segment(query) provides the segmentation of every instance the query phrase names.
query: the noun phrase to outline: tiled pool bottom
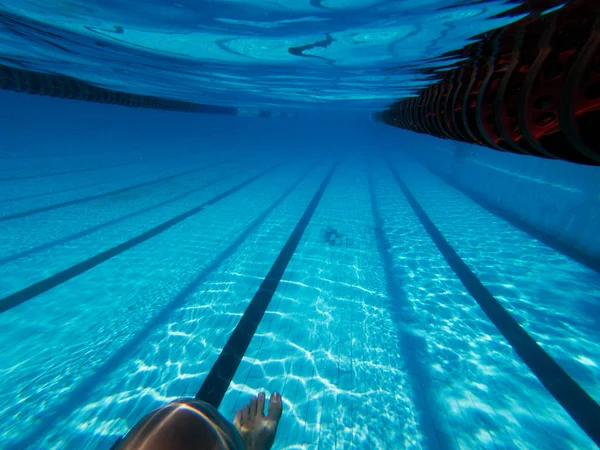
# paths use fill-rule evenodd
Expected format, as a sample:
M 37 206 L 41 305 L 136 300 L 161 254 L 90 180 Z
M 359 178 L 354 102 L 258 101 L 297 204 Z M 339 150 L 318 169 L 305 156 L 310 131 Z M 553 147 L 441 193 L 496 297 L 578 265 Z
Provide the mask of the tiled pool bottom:
M 0 417 L 4 425 L 0 439 L 3 448 L 108 448 L 148 411 L 176 397 L 195 396 L 335 161 L 270 160 L 249 162 L 211 159 L 199 161 L 152 161 L 82 173 L 77 172 L 49 177 L 7 181 L 0 200 L 0 239 L 1 295 L 16 304 L 0 314 L 2 360 L 0 364 Z M 275 449 L 330 448 L 595 448 L 593 443 L 531 372 L 472 297 L 426 231 L 384 160 L 347 156 L 341 159 L 319 200 L 221 404 L 220 410 L 227 418 L 259 391 L 282 392 L 284 412 Z M 483 209 L 412 160 L 396 158 L 391 164 L 442 235 L 507 311 L 596 401 L 600 400 L 600 346 L 597 342 L 599 275 L 547 247 Z M 69 280 L 55 277 L 74 266 L 80 268 Z M 92 267 L 81 264 L 99 255 L 106 255 Z M 43 285 L 55 276 L 54 286 Z

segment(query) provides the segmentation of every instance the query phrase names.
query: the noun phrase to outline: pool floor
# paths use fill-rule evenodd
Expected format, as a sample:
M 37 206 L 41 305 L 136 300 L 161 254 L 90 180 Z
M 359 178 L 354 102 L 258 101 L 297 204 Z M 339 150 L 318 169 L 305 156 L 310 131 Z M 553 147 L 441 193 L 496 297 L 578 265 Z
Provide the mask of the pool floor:
M 0 329 L 0 422 L 0 448 L 109 448 L 146 413 L 172 399 L 195 396 L 254 297 L 267 298 L 267 307 L 218 409 L 228 418 L 260 391 L 283 393 L 284 412 L 274 449 L 433 449 L 464 448 L 573 449 L 596 448 L 593 442 L 532 372 L 474 298 L 415 212 L 414 201 L 486 289 L 551 358 L 596 402 L 600 401 L 599 273 L 570 259 L 478 205 L 407 155 L 390 155 L 388 159 L 359 150 L 339 157 L 278 158 L 266 155 L 239 159 L 229 154 L 190 156 L 186 158 L 114 156 L 108 161 L 90 156 L 49 156 L 37 165 L 6 162 L 0 174 Z M 274 268 L 283 270 L 275 289 L 261 293 Z M 285 245 L 298 236 L 295 249 Z

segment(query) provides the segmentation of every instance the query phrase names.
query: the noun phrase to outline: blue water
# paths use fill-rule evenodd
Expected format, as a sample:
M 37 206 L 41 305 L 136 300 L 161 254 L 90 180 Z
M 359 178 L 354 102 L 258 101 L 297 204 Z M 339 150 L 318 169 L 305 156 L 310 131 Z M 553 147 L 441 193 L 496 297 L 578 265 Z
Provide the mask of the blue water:
M 0 424 L 0 449 L 108 449 L 146 414 L 176 397 L 194 397 L 321 186 L 326 186 L 218 409 L 228 418 L 260 391 L 281 392 L 285 409 L 273 449 L 592 449 L 596 446 L 549 392 L 483 310 L 423 224 L 399 182 L 399 178 L 447 242 L 512 318 L 596 401 L 600 402 L 600 237 L 600 169 L 516 155 L 421 136 L 373 122 L 369 114 L 435 80 L 411 70 L 431 64 L 431 58 L 464 45 L 469 37 L 515 19 L 486 19 L 508 8 L 503 2 L 469 3 L 443 10 L 452 2 L 213 2 L 200 5 L 194 2 L 71 2 L 11 1 L 0 4 L 0 10 L 36 23 L 25 35 L 0 24 L 0 54 L 30 69 L 76 76 L 109 88 L 214 104 L 300 112 L 291 119 L 206 115 L 132 109 L 0 92 Z M 310 48 L 300 58 L 287 50 L 328 39 L 331 45 Z
M 0 55 L 14 65 L 32 70 L 73 76 L 107 88 L 197 102 L 248 108 L 316 108 L 330 110 L 340 107 L 354 110 L 376 111 L 405 95 L 414 95 L 418 89 L 435 82 L 435 78 L 417 72 L 418 67 L 448 67 L 454 60 L 435 61 L 446 52 L 461 48 L 471 37 L 514 21 L 519 17 L 499 18 L 495 17 L 514 6 L 498 0 L 483 3 L 448 0 L 409 1 L 332 0 L 296 0 L 276 1 L 248 0 L 199 2 L 191 0 L 172 2 L 158 0 L 100 1 L 63 0 L 4 0 L 0 6 L 0 34 Z
M 0 402 L 3 448 L 108 448 L 147 412 L 176 397 L 194 396 L 323 179 L 338 158 L 339 163 L 219 408 L 227 418 L 260 390 L 283 393 L 285 411 L 274 448 L 593 448 L 593 443 L 545 389 L 486 316 L 438 250 L 409 205 L 381 154 L 391 155 L 391 163 L 444 236 L 484 284 L 529 333 L 596 401 L 600 400 L 600 347 L 597 340 L 600 282 L 598 273 L 566 256 L 485 209 L 435 174 L 435 164 L 454 170 L 473 183 L 468 171 L 490 170 L 479 190 L 490 195 L 517 187 L 528 191 L 545 180 L 546 188 L 564 192 L 573 204 L 600 180 L 598 169 L 551 161 L 527 160 L 538 178 L 520 168 L 521 157 L 482 150 L 457 157 L 452 143 L 421 138 L 349 115 L 343 122 L 305 119 L 271 121 L 254 118 L 203 116 L 135 110 L 3 93 L 3 100 L 12 106 L 2 138 L 12 146 L 3 155 L 1 217 L 28 211 L 28 215 L 1 222 L 0 287 L 4 298 L 136 236 L 212 198 L 279 163 L 276 169 L 160 234 L 1 314 L 2 383 Z M 578 221 L 586 220 L 598 205 L 587 199 Z M 494 171 L 504 183 L 489 187 Z

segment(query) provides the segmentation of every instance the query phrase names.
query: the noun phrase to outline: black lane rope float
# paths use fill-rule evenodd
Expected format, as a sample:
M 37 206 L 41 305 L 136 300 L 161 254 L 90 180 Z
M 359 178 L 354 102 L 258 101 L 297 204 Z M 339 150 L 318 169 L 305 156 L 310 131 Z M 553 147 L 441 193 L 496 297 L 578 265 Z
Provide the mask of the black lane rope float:
M 333 165 L 323 181 L 270 269 L 227 342 L 203 383 L 195 398 L 206 402 L 218 408 L 261 321 L 287 267 L 326 189 L 338 165 L 339 159 Z
M 581 428 L 596 444 L 600 447 L 600 405 L 536 342 L 501 304 L 483 284 L 443 236 L 413 195 L 394 168 L 389 160 L 386 161 L 401 190 L 407 199 L 414 212 L 442 255 L 470 294 L 520 357 L 550 393 L 560 404 Z
M 192 280 L 167 304 L 123 345 L 110 353 L 110 357 L 94 369 L 94 373 L 87 377 L 72 390 L 60 396 L 61 402 L 52 406 L 52 413 L 47 420 L 40 422 L 14 443 L 14 448 L 27 448 L 34 445 L 40 437 L 49 429 L 56 430 L 57 423 L 77 408 L 90 392 L 104 381 L 106 377 L 128 358 L 132 356 L 132 354 L 157 327 L 167 321 L 170 314 L 182 305 L 215 270 L 231 256 L 283 201 L 287 199 L 300 184 L 320 163 L 320 161 L 312 166 L 303 174 L 266 209 L 257 217 L 206 267 Z M 121 437 L 117 442 L 121 441 Z
M 0 222 L 5 222 L 49 211 L 90 201 L 96 200 L 130 191 L 136 189 L 152 185 L 194 173 L 226 163 L 227 161 L 223 161 L 214 163 L 197 168 L 180 172 L 175 174 L 130 186 L 99 194 L 96 194 L 75 199 L 35 208 L 2 216 L 0 216 Z
M 18 92 L 76 100 L 124 106 L 134 108 L 142 108 L 195 113 L 216 114 L 234 116 L 253 116 L 262 118 L 277 117 L 284 118 L 296 116 L 294 114 L 282 111 L 275 111 L 198 103 L 114 90 L 101 87 L 91 82 L 65 75 L 38 72 L 26 69 L 0 64 L 0 89 Z M 26 26 L 28 35 L 32 32 L 46 27 L 27 18 L 28 24 L 24 25 L 25 18 L 10 14 L 5 11 L 0 11 L 0 23 L 9 24 L 16 30 Z M 77 40 L 82 36 L 73 35 Z
M 265 170 L 209 200 L 150 229 L 143 233 L 68 268 L 17 292 L 0 299 L 0 313 L 3 313 L 30 300 L 35 297 L 85 272 L 110 259 L 154 237 L 202 211 L 206 207 L 212 205 L 247 186 L 254 181 L 281 166 L 284 163 L 279 163 Z

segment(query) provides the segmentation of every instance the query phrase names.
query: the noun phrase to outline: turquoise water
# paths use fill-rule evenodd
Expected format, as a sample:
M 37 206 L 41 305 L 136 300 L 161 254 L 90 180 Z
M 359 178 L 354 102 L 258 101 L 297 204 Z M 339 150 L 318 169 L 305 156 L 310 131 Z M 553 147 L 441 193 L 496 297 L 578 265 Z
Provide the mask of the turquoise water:
M 537 178 L 528 173 L 520 157 L 483 150 L 456 163 L 452 146 L 438 140 L 415 140 L 411 135 L 354 117 L 341 124 L 297 120 L 273 122 L 252 118 L 230 118 L 141 111 L 31 97 L 14 107 L 5 137 L 22 138 L 26 147 L 2 155 L 1 289 L 3 299 L 119 245 L 211 199 L 219 199 L 185 220 L 0 313 L 2 350 L 0 410 L 2 448 L 108 448 L 147 412 L 176 397 L 194 396 L 331 168 L 336 166 L 219 408 L 227 418 L 260 390 L 282 392 L 285 411 L 274 448 L 594 448 L 594 444 L 549 393 L 488 318 L 425 229 L 394 176 L 394 170 L 448 242 L 507 311 L 597 402 L 600 398 L 600 350 L 597 337 L 600 276 L 595 270 L 565 255 L 477 203 L 463 191 L 445 182 L 436 165 L 460 170 L 453 179 L 477 181 L 467 173 L 488 170 L 485 182 L 501 176 L 500 192 L 515 187 L 529 191 L 543 179 L 556 200 L 560 190 L 574 205 L 581 191 L 599 185 L 598 169 L 551 161 L 528 160 Z M 200 136 L 197 149 L 185 148 L 187 127 Z M 581 210 L 580 221 L 593 214 L 593 202 Z M 51 146 L 70 143 L 69 151 L 51 153 Z M 23 100 L 18 94 L 3 94 L 6 101 Z M 223 197 L 218 197 L 248 180 L 253 181 Z M 38 133 L 24 137 L 32 122 Z M 406 151 L 388 152 L 401 142 Z M 170 148 L 168 136 L 180 135 Z
M 514 6 L 498 0 L 483 2 L 459 2 L 451 0 L 403 1 L 343 0 L 291 0 L 281 1 L 248 0 L 199 2 L 191 0 L 168 2 L 159 0 L 101 1 L 60 0 L 7 0 L 0 5 L 0 57 L 11 66 L 76 77 L 110 89 L 211 104 L 250 108 L 288 109 L 293 107 L 335 110 L 339 107 L 356 111 L 378 111 L 402 96 L 415 94 L 419 89 L 435 82 L 435 78 L 418 72 L 418 68 L 450 66 L 455 60 L 436 61 L 445 52 L 462 48 L 473 36 L 514 21 L 519 17 L 497 17 Z
M 502 2 L 372 2 L 359 0 L 340 2 L 126 2 L 1 2 L 0 7 L 0 64 L 78 77 L 108 88 L 239 108 L 239 117 L 152 111 L 0 92 L 0 423 L 0 449 L 109 449 L 149 411 L 179 397 L 194 397 L 205 383 L 239 324 L 265 306 L 228 382 L 219 410 L 227 419 L 259 392 L 282 392 L 284 411 L 274 449 L 591 449 L 597 447 L 558 398 L 568 390 L 552 377 L 563 370 L 596 407 L 600 399 L 600 169 L 516 155 L 416 135 L 371 121 L 370 114 L 436 80 L 415 70 L 438 64 L 434 58 L 465 45 L 470 37 L 516 18 L 490 19 L 509 7 Z M 295 113 L 289 119 L 245 117 L 257 108 Z M 545 351 L 558 366 L 536 368 L 531 347 Z M 532 341 L 514 338 L 515 327 L 525 331 Z M 514 324 L 501 319 L 497 310 L 508 312 Z

